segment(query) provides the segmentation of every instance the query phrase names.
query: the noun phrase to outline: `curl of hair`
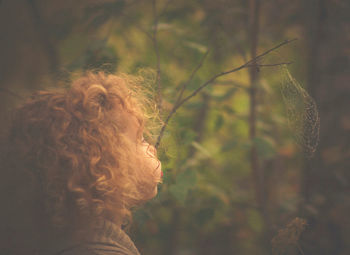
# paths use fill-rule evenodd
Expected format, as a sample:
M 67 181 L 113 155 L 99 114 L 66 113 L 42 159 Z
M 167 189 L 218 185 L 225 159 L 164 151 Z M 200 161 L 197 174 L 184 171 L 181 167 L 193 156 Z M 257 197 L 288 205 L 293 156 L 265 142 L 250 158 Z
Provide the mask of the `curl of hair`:
M 73 82 L 69 89 L 46 91 L 39 91 L 17 109 L 11 127 L 5 154 L 2 165 L 14 176 L 31 176 L 29 180 L 36 191 L 36 197 L 49 224 L 62 228 L 75 224 L 85 224 L 89 219 L 98 217 L 107 218 L 115 222 L 120 223 L 130 215 L 130 208 L 151 198 L 154 194 L 155 188 L 159 180 L 155 173 L 155 169 L 149 169 L 135 149 L 135 142 L 131 141 L 125 134 L 131 118 L 136 118 L 139 124 L 138 133 L 142 134 L 146 121 L 145 106 L 147 102 L 143 94 L 137 78 L 128 76 L 119 76 L 89 73 Z

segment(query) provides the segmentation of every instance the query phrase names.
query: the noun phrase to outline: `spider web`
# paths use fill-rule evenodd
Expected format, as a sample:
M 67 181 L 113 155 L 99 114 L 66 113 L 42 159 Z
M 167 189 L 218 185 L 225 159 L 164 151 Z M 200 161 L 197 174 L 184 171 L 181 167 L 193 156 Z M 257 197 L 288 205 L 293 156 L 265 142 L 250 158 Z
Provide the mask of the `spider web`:
M 298 145 L 300 146 L 307 157 L 313 157 L 319 142 L 320 119 L 316 103 L 312 97 L 300 85 L 291 75 L 287 68 L 283 66 L 282 71 L 283 76 L 282 81 L 281 91 L 286 110 L 289 127 L 292 131 Z

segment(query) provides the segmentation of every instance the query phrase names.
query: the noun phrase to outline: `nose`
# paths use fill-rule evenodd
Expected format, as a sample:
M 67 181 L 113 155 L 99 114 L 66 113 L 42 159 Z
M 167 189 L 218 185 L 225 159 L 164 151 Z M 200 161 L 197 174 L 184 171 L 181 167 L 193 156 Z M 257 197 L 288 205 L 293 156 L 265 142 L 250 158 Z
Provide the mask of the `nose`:
M 148 144 L 147 152 L 153 154 L 151 155 L 156 157 L 157 156 L 157 152 L 156 148 L 152 145 Z

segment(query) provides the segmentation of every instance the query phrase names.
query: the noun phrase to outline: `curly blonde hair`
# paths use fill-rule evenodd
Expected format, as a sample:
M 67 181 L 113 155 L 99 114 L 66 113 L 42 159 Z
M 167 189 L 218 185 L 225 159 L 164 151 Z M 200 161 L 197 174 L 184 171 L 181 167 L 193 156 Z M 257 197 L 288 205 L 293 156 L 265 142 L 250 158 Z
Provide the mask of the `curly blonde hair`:
M 136 118 L 139 124 L 138 133 L 141 138 L 147 120 L 145 113 L 145 99 L 136 79 L 129 76 L 121 76 L 89 73 L 73 82 L 70 88 L 47 91 L 40 91 L 36 93 L 16 110 L 5 150 L 2 165 L 13 178 L 9 183 L 30 183 L 35 195 L 31 204 L 37 204 L 36 209 L 39 215 L 48 219 L 49 224 L 59 227 L 65 227 L 79 224 L 83 225 L 95 218 L 107 218 L 119 224 L 129 216 L 131 208 L 153 197 L 156 185 L 160 181 L 153 168 L 149 169 L 135 149 L 135 142 L 131 141 L 125 134 L 131 118 Z

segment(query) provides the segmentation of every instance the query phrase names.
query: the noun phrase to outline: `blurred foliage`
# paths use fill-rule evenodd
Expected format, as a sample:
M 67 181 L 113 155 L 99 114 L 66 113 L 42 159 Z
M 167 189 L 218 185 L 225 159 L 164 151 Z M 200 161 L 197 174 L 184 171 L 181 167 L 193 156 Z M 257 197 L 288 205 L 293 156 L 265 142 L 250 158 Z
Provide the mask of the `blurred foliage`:
M 328 168 L 318 165 L 320 179 L 314 182 L 315 172 L 310 176 L 308 168 L 313 168 L 294 139 L 294 131 L 288 127 L 287 112 L 281 91 L 283 72 L 277 67 L 266 67 L 259 70 L 257 117 L 257 137 L 249 139 L 250 78 L 247 69 L 220 78 L 180 108 L 170 121 L 159 150 L 165 176 L 157 197 L 135 212 L 131 234 L 142 254 L 243 254 L 270 254 L 272 250 L 276 254 L 322 254 L 349 254 L 350 248 L 346 242 L 350 237 L 349 229 L 342 225 L 342 219 L 347 223 L 350 202 L 346 192 L 349 187 L 349 174 L 344 169 L 349 167 L 349 139 L 342 149 L 336 144 L 328 146 L 328 136 L 333 134 L 331 128 L 325 133 L 321 130 L 321 149 L 316 152 L 315 159 L 333 164 L 335 170 L 329 174 Z M 210 54 L 185 90 L 184 96 L 188 95 L 215 74 L 234 68 L 250 59 L 251 42 L 249 34 L 251 4 L 255 1 L 207 0 L 186 1 L 156 0 L 97 0 L 66 1 L 22 0 L 20 4 L 5 0 L 1 3 L 2 13 L 1 28 L 7 35 L 8 40 L 1 40 L 0 47 L 3 51 L 1 63 L 1 117 L 6 116 L 5 109 L 19 101 L 13 94 L 21 95 L 45 86 L 58 78 L 70 80 L 72 73 L 91 69 L 136 74 L 148 68 L 157 69 L 157 59 L 152 38 L 155 28 L 160 60 L 163 119 L 172 108 L 181 87 L 201 60 L 204 53 L 210 48 Z M 323 114 L 328 100 L 326 87 L 320 92 L 314 73 L 321 70 L 329 71 L 325 81 L 334 82 L 332 89 L 333 100 L 340 94 L 349 95 L 349 75 L 345 75 L 349 62 L 348 37 L 338 48 L 322 46 L 318 52 L 314 52 L 325 34 L 317 35 L 321 25 L 324 5 L 333 7 L 328 13 L 326 32 L 339 39 L 349 22 L 349 4 L 340 0 L 313 0 L 309 4 L 299 1 L 270 0 L 261 2 L 258 53 L 265 51 L 287 38 L 298 37 L 300 42 L 281 48 L 264 59 L 263 64 L 293 61 L 289 69 L 310 91 Z M 256 201 L 252 179 L 250 150 L 256 148 L 263 175 L 261 190 L 264 200 L 263 209 Z M 342 125 L 339 135 L 349 131 L 349 115 L 341 99 L 338 106 L 344 113 L 324 120 Z M 297 216 L 306 217 L 310 224 L 304 240 L 299 242 L 305 222 L 297 218 L 283 230 L 278 229 Z M 335 192 L 333 188 L 328 194 L 322 192 L 323 187 L 338 186 L 344 187 Z M 295 223 L 300 224 L 291 240 L 288 236 Z M 15 19 L 13 13 L 19 13 L 20 20 Z M 320 65 L 329 66 L 329 69 L 320 69 Z M 336 241 L 329 237 L 336 232 Z M 316 53 L 319 62 L 314 61 Z

